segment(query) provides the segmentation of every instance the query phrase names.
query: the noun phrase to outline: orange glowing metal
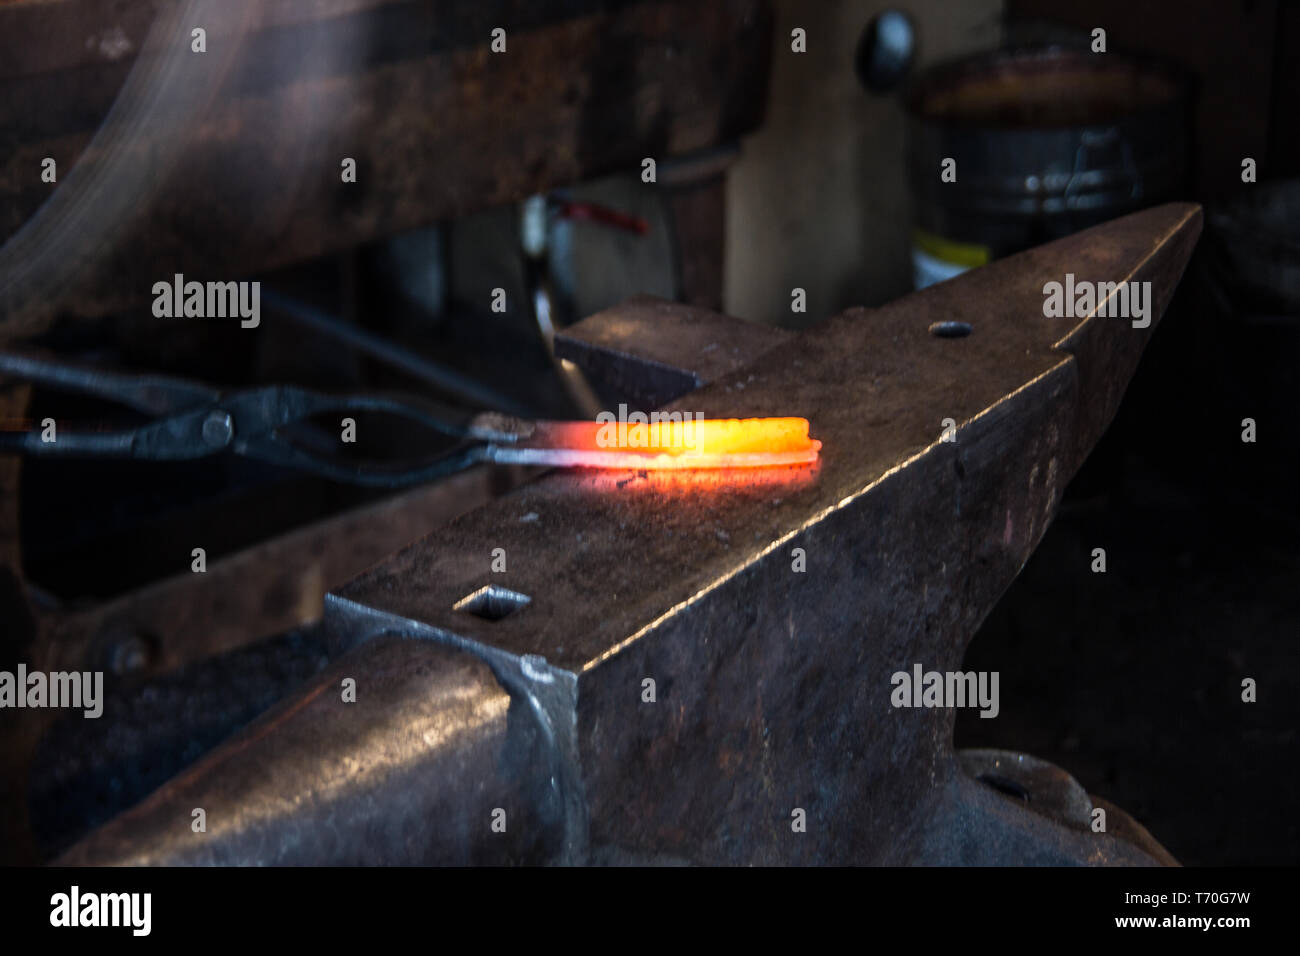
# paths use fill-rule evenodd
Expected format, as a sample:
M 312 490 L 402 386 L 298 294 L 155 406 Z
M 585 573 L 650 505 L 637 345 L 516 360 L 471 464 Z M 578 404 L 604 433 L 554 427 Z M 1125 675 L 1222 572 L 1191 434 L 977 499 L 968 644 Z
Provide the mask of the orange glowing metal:
M 609 422 L 538 422 L 532 434 L 515 445 L 494 445 L 492 459 L 502 463 L 609 468 L 652 469 L 695 469 L 754 468 L 808 464 L 817 461 L 821 442 L 808 436 L 809 424 L 805 418 L 694 420 L 645 423 Z

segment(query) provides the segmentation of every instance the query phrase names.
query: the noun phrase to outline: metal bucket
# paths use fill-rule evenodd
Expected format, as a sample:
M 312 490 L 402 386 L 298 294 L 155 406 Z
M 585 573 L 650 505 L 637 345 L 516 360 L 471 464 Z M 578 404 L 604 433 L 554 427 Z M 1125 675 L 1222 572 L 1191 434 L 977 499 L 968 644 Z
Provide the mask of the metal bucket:
M 1117 56 L 1060 49 L 1039 49 L 984 54 L 932 68 L 921 75 L 906 94 L 909 176 L 914 209 L 913 260 L 915 285 L 920 288 L 970 268 L 1146 206 L 1184 197 L 1189 189 L 1190 98 L 1186 78 L 1171 67 Z M 955 181 L 945 182 L 942 175 L 945 159 L 955 160 Z

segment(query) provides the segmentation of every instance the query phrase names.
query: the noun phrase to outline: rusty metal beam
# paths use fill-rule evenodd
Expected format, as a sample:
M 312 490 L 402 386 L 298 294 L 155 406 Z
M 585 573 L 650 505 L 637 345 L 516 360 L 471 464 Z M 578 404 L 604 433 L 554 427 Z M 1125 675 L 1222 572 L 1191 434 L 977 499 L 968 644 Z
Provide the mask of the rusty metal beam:
M 36 667 L 47 671 L 107 668 L 139 680 L 320 620 L 325 592 L 348 581 L 371 565 L 456 516 L 482 504 L 523 480 L 529 469 L 476 467 L 461 474 L 348 511 L 216 560 L 202 576 L 186 572 L 87 610 L 46 613 Z
M 0 253 L 0 339 L 35 332 L 57 312 L 100 316 L 149 300 L 153 283 L 177 273 L 232 279 L 622 169 L 637 170 L 642 158 L 689 154 L 734 141 L 759 123 L 764 106 L 771 19 L 763 0 L 735 0 L 703 5 L 683 0 L 526 2 L 395 3 L 390 0 L 187 0 L 175 3 L 54 0 L 0 4 L 0 219 L 9 248 Z M 190 28 L 208 29 L 208 53 L 190 52 Z M 496 26 L 508 31 L 504 54 L 488 48 Z M 58 161 L 57 184 L 40 178 L 46 156 Z M 341 161 L 356 160 L 356 183 L 342 182 Z
M 958 671 L 966 643 L 1038 543 L 1068 482 L 1113 416 L 1151 331 L 1113 317 L 1045 318 L 1043 283 L 1063 280 L 1152 283 L 1152 327 L 1167 305 L 1200 231 L 1200 207 L 1176 203 L 1139 213 L 987 266 L 871 312 L 852 309 L 673 404 L 715 416 L 803 415 L 824 444 L 820 466 L 773 475 L 552 474 L 460 519 L 383 563 L 327 599 L 327 619 L 359 684 L 402 697 L 384 706 L 420 708 L 429 689 L 469 679 L 449 674 L 450 661 L 478 660 L 488 666 L 520 716 L 489 744 L 510 780 L 548 780 L 525 815 L 535 822 L 501 839 L 515 859 L 607 862 L 625 859 L 719 863 L 1154 863 L 1165 859 L 1148 846 L 1034 813 L 971 778 L 952 749 L 952 710 L 890 706 L 891 673 L 913 667 Z M 63 862 L 303 862 L 380 857 L 416 841 L 431 849 L 427 860 L 476 858 L 502 836 L 489 828 L 494 805 L 465 778 L 434 775 L 427 799 L 399 784 L 380 788 L 364 770 L 384 733 L 362 734 L 363 715 L 331 700 L 309 727 L 284 740 L 270 716 L 68 852 Z M 330 829 L 328 846 L 308 846 L 297 814 L 325 794 L 364 822 L 378 801 L 429 822 L 388 845 L 359 822 Z M 530 600 L 502 618 L 474 616 L 461 601 L 483 587 L 505 588 Z M 460 743 L 433 732 L 403 751 L 420 767 L 457 766 Z M 428 670 L 402 689 L 384 683 L 394 636 Z M 438 819 L 406 811 L 413 799 L 437 807 L 445 797 L 468 845 L 446 846 Z M 197 837 L 179 823 L 196 804 L 223 821 L 221 833 Z M 296 713 L 334 690 L 326 683 L 279 712 Z M 963 339 L 931 334 L 940 321 L 970 325 Z M 349 743 L 325 761 L 312 761 L 312 747 Z M 807 812 L 806 833 L 790 827 L 795 808 Z M 944 419 L 956 422 L 955 441 L 942 441 Z M 506 571 L 491 570 L 497 548 L 506 552 Z M 642 700 L 647 678 L 656 681 L 656 702 Z M 513 747 L 516 732 L 539 747 Z M 802 548 L 806 572 L 791 562 Z

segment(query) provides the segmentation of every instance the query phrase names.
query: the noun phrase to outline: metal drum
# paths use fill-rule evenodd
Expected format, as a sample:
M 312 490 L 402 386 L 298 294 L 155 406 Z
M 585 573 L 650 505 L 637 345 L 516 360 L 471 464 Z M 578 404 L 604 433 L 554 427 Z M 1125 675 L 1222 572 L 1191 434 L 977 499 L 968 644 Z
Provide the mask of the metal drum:
M 913 261 L 915 285 L 920 288 L 997 258 L 1144 207 L 1183 197 L 1189 188 L 1190 100 L 1186 78 L 1172 67 L 1118 56 L 1053 48 L 984 54 L 934 67 L 922 74 L 906 94 L 909 176 L 914 207 Z

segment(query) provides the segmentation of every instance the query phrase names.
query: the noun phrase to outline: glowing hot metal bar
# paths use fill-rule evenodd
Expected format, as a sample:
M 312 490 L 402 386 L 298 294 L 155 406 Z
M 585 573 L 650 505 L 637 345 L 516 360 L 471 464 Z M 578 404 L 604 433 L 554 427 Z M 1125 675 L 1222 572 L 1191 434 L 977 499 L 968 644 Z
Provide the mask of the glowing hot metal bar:
M 643 423 L 611 422 L 539 422 L 527 439 L 513 445 L 491 445 L 489 458 L 497 463 L 582 467 L 648 469 L 699 469 L 750 468 L 809 464 L 817 460 L 821 442 L 808 436 L 809 424 L 805 418 L 696 420 Z

